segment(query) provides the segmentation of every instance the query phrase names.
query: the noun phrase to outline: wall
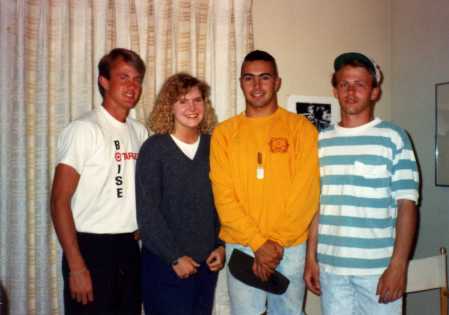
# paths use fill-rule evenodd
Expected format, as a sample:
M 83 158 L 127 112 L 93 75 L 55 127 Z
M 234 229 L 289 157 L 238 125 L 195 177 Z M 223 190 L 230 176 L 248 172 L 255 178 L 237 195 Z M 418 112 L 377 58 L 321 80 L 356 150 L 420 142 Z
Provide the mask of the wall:
M 434 141 L 435 121 L 434 112 L 435 104 L 434 83 L 449 81 L 449 4 L 447 0 L 396 0 L 391 2 L 392 27 L 391 32 L 392 45 L 391 64 L 392 81 L 391 108 L 392 119 L 408 130 L 414 142 L 420 164 L 422 180 L 422 193 L 420 229 L 415 256 L 420 257 L 434 255 L 440 246 L 445 246 L 449 249 L 449 235 L 448 231 L 449 223 L 449 187 L 435 187 L 434 182 Z M 409 315 L 426 314 L 438 314 L 438 295 L 434 292 L 411 295 L 408 300 Z
M 420 226 L 415 258 L 435 255 L 440 245 L 449 248 L 449 188 L 434 186 L 434 83 L 449 81 L 449 3 L 445 0 L 390 0 L 370 1 L 348 0 L 335 1 L 327 0 L 254 0 L 254 25 L 255 47 L 269 51 L 277 58 L 283 83 L 279 96 L 281 104 L 285 104 L 288 94 L 331 96 L 330 78 L 334 57 L 341 52 L 353 50 L 367 53 L 377 61 L 384 73 L 383 94 L 381 101 L 376 105 L 376 114 L 383 118 L 393 120 L 405 128 L 411 135 L 418 157 L 422 174 L 422 199 L 420 211 Z M 409 295 L 406 302 L 408 315 L 426 314 L 438 314 L 438 297 L 436 291 Z
M 327 0 L 255 0 L 253 13 L 254 19 L 254 26 L 255 48 L 270 51 L 278 61 L 280 74 L 283 80 L 282 87 L 279 94 L 281 104 L 286 104 L 287 96 L 291 94 L 296 94 L 312 96 L 332 96 L 330 81 L 333 61 L 338 54 L 345 51 L 360 51 L 369 54 L 381 67 L 385 75 L 385 81 L 382 100 L 377 104 L 377 114 L 382 117 L 389 118 L 390 91 L 389 86 L 390 79 L 389 60 L 390 47 L 389 42 L 389 31 L 388 0 L 370 1 L 348 0 L 335 1 Z

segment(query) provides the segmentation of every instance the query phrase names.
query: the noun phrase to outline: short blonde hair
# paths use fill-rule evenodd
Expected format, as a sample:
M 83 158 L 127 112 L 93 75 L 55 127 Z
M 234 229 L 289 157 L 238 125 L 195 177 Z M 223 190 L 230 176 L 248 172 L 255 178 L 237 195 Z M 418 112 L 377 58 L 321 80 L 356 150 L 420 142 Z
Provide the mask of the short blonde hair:
M 207 83 L 196 78 L 187 73 L 183 73 L 181 72 L 170 76 L 164 83 L 156 99 L 156 101 L 148 121 L 148 126 L 150 130 L 157 134 L 168 134 L 174 132 L 174 117 L 172 112 L 173 106 L 179 99 L 181 97 L 187 94 L 192 88 L 197 87 L 201 93 L 205 106 L 205 110 L 204 117 L 199 126 L 200 132 L 203 133 L 210 134 L 217 123 L 216 115 L 209 99 L 210 93 L 210 88 Z

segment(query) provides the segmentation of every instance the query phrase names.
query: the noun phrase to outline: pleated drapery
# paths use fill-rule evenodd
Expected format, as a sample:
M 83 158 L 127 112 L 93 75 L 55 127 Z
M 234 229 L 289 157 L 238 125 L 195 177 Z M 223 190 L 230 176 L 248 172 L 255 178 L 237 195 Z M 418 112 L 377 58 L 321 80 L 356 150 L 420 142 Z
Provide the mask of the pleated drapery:
M 113 47 L 126 47 L 139 53 L 147 67 L 142 97 L 132 115 L 143 122 L 151 111 L 155 95 L 167 76 L 179 71 L 186 71 L 207 81 L 212 87 L 212 101 L 220 121 L 244 109 L 244 104 L 237 79 L 242 58 L 253 46 L 251 0 L 14 0 L 0 0 L 0 298 L 4 304 L 0 306 L 0 314 L 7 309 L 8 314 L 62 314 L 62 292 L 60 270 L 60 249 L 49 217 L 49 193 L 55 165 L 55 147 L 59 132 L 72 120 L 102 103 L 97 86 L 97 64 L 100 58 Z M 217 293 L 215 314 L 227 314 L 227 300 L 222 274 Z

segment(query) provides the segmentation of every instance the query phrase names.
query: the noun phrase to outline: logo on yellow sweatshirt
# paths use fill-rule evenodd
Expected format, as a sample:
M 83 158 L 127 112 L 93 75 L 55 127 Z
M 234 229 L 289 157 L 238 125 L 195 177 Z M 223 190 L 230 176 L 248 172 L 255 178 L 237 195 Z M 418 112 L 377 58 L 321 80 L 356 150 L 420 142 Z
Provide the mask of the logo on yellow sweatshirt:
M 272 137 L 269 143 L 271 152 L 274 153 L 283 153 L 287 152 L 289 145 L 288 140 L 285 138 L 280 138 Z

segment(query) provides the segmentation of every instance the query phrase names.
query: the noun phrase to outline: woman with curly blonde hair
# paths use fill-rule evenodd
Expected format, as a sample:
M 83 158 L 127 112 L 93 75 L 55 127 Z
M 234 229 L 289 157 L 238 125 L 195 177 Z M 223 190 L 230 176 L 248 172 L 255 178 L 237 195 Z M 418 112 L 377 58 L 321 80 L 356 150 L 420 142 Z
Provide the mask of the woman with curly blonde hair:
M 137 163 L 136 174 L 137 219 L 143 245 L 142 254 L 142 289 L 145 312 L 151 314 L 167 315 L 176 314 L 194 315 L 212 313 L 214 293 L 219 269 L 223 268 L 225 255 L 222 241 L 218 238 L 219 222 L 213 200 L 211 184 L 209 178 L 209 164 L 210 134 L 216 122 L 215 113 L 209 101 L 210 87 L 204 82 L 186 73 L 179 73 L 168 78 L 161 88 L 149 120 L 149 127 L 155 133 L 142 145 Z
M 153 110 L 150 115 L 148 123 L 150 130 L 157 134 L 165 134 L 173 132 L 175 124 L 173 112 L 173 105 L 176 103 L 180 96 L 186 95 L 188 91 L 195 87 L 199 90 L 203 99 L 205 108 L 204 113 L 204 117 L 199 126 L 201 133 L 210 134 L 217 123 L 215 112 L 209 100 L 210 92 L 209 86 L 204 82 L 186 73 L 178 73 L 168 78 L 163 85 L 157 97 Z

